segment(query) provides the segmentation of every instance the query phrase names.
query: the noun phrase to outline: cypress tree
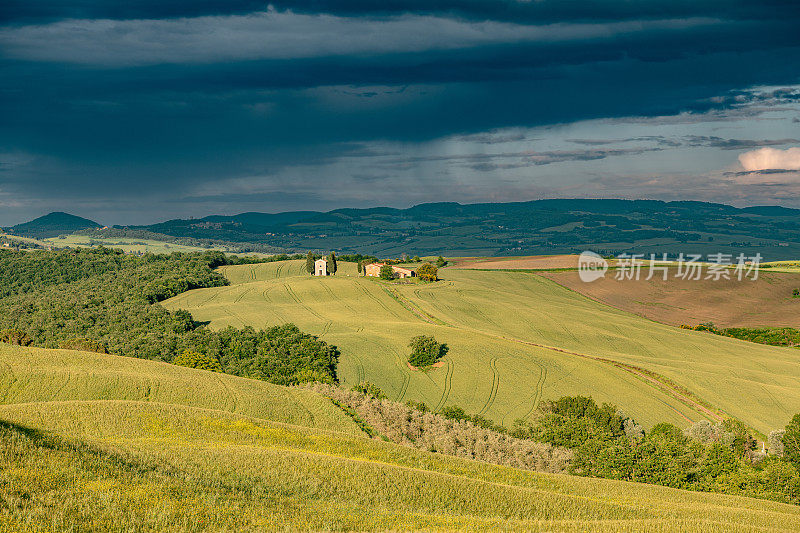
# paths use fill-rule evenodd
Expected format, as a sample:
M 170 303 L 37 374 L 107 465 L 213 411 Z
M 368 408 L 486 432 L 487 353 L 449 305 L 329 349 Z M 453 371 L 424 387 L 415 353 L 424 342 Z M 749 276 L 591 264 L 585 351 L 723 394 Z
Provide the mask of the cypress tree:
M 327 259 L 328 261 L 328 268 L 329 274 L 335 274 L 337 270 L 337 264 L 336 259 L 335 252 L 331 252 Z
M 306 261 L 306 269 L 309 274 L 313 274 L 314 273 L 315 263 L 314 255 L 310 250 L 307 254 Z

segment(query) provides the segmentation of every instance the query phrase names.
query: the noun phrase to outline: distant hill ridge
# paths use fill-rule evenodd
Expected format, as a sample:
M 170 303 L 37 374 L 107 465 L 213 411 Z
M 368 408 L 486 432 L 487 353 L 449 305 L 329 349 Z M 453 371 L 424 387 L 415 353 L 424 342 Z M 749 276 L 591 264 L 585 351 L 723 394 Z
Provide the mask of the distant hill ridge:
M 67 234 L 86 229 L 102 227 L 103 225 L 91 220 L 64 212 L 53 212 L 30 221 L 4 229 L 9 233 L 19 236 L 37 238 L 46 238 L 55 237 L 63 234 Z
M 800 209 L 772 206 L 737 207 L 710 202 L 606 199 L 545 199 L 525 202 L 460 204 L 453 202 L 426 203 L 403 209 L 386 207 L 337 209 L 330 211 L 291 211 L 276 213 L 247 212 L 234 215 L 212 215 L 197 219 L 174 219 L 150 225 L 132 226 L 114 226 L 116 230 L 147 232 L 163 236 L 232 243 L 248 243 L 280 250 L 332 250 L 392 257 L 401 255 L 502 256 L 573 253 L 589 249 L 608 255 L 623 253 L 744 253 L 777 259 L 800 256 Z M 54 213 L 10 229 L 16 234 L 30 236 L 51 236 L 99 226 L 94 222 L 62 213 Z

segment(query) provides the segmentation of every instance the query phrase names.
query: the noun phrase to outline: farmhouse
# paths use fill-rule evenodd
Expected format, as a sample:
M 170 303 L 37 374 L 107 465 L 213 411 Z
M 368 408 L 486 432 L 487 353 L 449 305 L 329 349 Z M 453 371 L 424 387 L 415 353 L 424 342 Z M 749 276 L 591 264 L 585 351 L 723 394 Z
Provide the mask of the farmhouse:
M 381 268 L 387 263 L 372 263 L 364 266 L 365 274 L 367 276 L 379 277 Z M 415 277 L 416 273 L 414 270 L 392 265 L 392 269 L 396 277 L 403 278 Z
M 315 261 L 314 274 L 316 276 L 326 276 L 330 275 L 328 269 L 328 263 L 326 259 L 322 258 Z

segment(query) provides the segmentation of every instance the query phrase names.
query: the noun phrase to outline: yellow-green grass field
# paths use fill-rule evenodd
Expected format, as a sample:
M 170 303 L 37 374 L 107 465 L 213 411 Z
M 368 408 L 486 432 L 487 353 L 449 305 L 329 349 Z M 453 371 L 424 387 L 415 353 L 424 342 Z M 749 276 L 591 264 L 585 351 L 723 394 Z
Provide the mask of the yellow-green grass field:
M 241 415 L 324 429 L 335 428 L 343 432 L 360 433 L 360 429 L 350 418 L 324 398 L 315 393 L 302 389 L 282 387 L 261 381 L 241 378 L 225 374 L 196 370 L 164 363 L 90 352 L 26 348 L 0 343 L 0 404 L 28 405 L 37 402 L 52 402 L 76 400 L 119 400 L 151 402 L 225 411 Z
M 493 272 L 447 269 L 440 272 L 444 280 L 431 284 L 393 284 L 356 276 L 354 264 L 340 263 L 338 275 L 321 279 L 304 274 L 302 260 L 266 264 L 223 267 L 222 272 L 232 281 L 232 286 L 191 291 L 164 303 L 169 309 L 187 308 L 197 320 L 209 321 L 212 327 L 249 325 L 259 327 L 292 322 L 342 349 L 338 375 L 346 387 L 363 380 L 374 382 L 396 400 L 419 399 L 435 409 L 454 404 L 507 425 L 517 418 L 529 416 L 539 400 L 569 395 L 591 395 L 599 402 L 613 402 L 647 427 L 664 420 L 685 427 L 692 421 L 713 416 L 690 400 L 695 397 L 764 433 L 785 426 L 792 415 L 800 411 L 800 351 L 760 345 L 661 325 L 588 299 L 549 280 L 531 273 Z M 406 364 L 409 339 L 418 334 L 431 334 L 451 348 L 443 366 L 428 372 L 411 371 Z M 645 369 L 667 378 L 652 380 L 635 368 Z M 630 365 L 627 370 L 614 362 Z
M 136 252 L 160 254 L 168 254 L 174 252 L 198 252 L 207 251 L 208 248 L 195 247 L 163 242 L 154 240 L 131 238 L 100 238 L 81 235 L 71 235 L 60 237 L 47 238 L 43 242 L 50 244 L 57 247 L 87 247 L 99 245 L 111 248 L 120 249 L 128 253 Z
M 292 530 L 457 530 L 606 531 L 791 531 L 800 529 L 800 507 L 739 497 L 697 493 L 647 485 L 524 471 L 421 451 L 366 437 L 341 424 L 342 431 L 281 422 L 282 412 L 272 411 L 254 416 L 232 412 L 224 391 L 217 390 L 221 409 L 200 407 L 188 402 L 118 399 L 129 396 L 131 379 L 142 383 L 160 374 L 170 375 L 165 365 L 121 357 L 127 378 L 108 382 L 113 356 L 76 352 L 14 348 L 1 345 L 4 377 L 14 368 L 13 381 L 34 383 L 21 404 L 7 394 L 0 408 L 0 531 L 237 531 Z M 42 386 L 42 375 L 51 373 L 41 360 L 53 359 L 55 368 L 69 368 L 73 379 L 86 381 L 96 374 L 104 385 L 67 387 L 59 393 L 63 400 L 55 400 L 50 386 Z M 172 388 L 175 399 L 193 397 L 201 387 L 210 387 L 209 372 L 177 368 L 187 376 L 162 380 L 161 387 Z M 300 406 L 290 405 L 301 398 L 296 389 L 268 386 L 258 404 L 278 402 L 284 410 L 304 410 L 311 392 Z M 251 380 L 230 377 L 230 391 Z

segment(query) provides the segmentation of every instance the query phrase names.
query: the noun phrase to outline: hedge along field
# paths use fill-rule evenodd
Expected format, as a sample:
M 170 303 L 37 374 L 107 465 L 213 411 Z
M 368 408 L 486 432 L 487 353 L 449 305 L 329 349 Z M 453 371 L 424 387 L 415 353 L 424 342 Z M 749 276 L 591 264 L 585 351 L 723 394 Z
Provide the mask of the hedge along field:
M 0 486 L 14 487 L 6 496 L 8 504 L 0 513 L 0 530 L 71 530 L 118 531 L 120 522 L 136 531 L 255 530 L 385 530 L 408 529 L 441 530 L 622 531 L 723 531 L 796 530 L 800 519 L 800 507 L 739 497 L 690 492 L 648 485 L 532 472 L 429 453 L 355 435 L 277 423 L 195 407 L 126 401 L 72 401 L 0 406 L 0 476 Z
M 352 420 L 326 398 L 305 389 L 280 387 L 267 382 L 189 368 L 153 361 L 88 352 L 26 348 L 0 343 L 0 404 L 31 404 L 37 402 L 81 400 L 130 400 L 182 405 L 230 412 L 253 417 L 306 426 L 357 433 L 362 432 Z
M 196 320 L 209 321 L 213 328 L 249 325 L 257 328 L 289 322 L 341 348 L 338 377 L 348 387 L 365 379 L 378 385 L 394 400 L 419 400 L 436 409 L 453 404 L 509 426 L 516 419 L 530 415 L 539 401 L 577 394 L 591 395 L 599 402 L 613 402 L 648 427 L 663 420 L 684 427 L 704 416 L 700 413 L 633 374 L 609 364 L 501 338 L 492 328 L 503 331 L 500 317 L 491 328 L 487 316 L 513 314 L 517 310 L 495 292 L 455 278 L 450 270 L 445 271 L 448 279 L 434 284 L 386 284 L 357 276 L 355 264 L 340 262 L 337 276 L 322 278 L 305 275 L 303 260 L 287 262 L 223 267 L 220 271 L 233 282 L 231 286 L 189 291 L 163 303 L 170 309 L 187 309 Z M 406 364 L 411 337 L 432 334 L 438 341 L 447 343 L 450 349 L 442 367 L 425 372 L 410 370 Z M 439 303 L 446 311 L 438 322 L 414 308 L 416 304 L 437 311 L 422 296 L 432 291 L 449 295 Z M 463 296 L 473 290 L 481 291 L 493 310 L 472 310 Z M 445 316 L 472 313 L 482 325 L 471 322 L 457 326 Z M 474 272 L 479 275 L 493 276 L 498 273 Z

